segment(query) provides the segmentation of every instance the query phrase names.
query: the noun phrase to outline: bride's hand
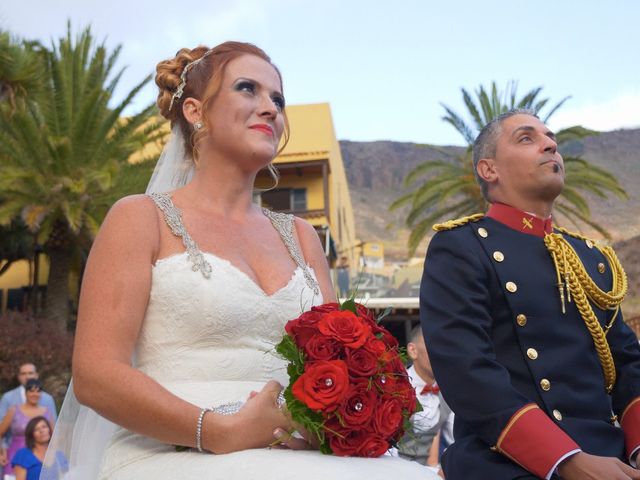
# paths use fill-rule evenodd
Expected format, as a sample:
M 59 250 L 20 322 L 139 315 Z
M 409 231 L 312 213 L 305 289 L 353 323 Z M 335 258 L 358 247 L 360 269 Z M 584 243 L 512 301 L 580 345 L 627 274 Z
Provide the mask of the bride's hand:
M 215 453 L 227 453 L 247 449 L 268 447 L 274 443 L 274 432 L 279 429 L 290 432 L 294 428 L 291 421 L 278 406 L 276 400 L 282 387 L 278 382 L 272 380 L 267 383 L 260 392 L 251 395 L 245 404 L 238 413 L 227 417 L 221 416 L 205 416 L 207 423 L 203 429 L 203 447 Z
M 318 439 L 303 428 L 303 427 L 297 425 L 293 428 L 303 437 L 301 438 L 295 436 L 291 433 L 282 429 L 277 429 L 274 432 L 274 438 L 278 445 L 284 447 L 294 450 L 304 450 L 317 449 L 319 448 Z
M 273 447 L 280 448 L 287 448 L 295 450 L 301 450 L 318 449 L 319 447 L 318 439 L 313 435 L 308 432 L 301 425 L 294 424 L 294 428 L 288 431 L 278 427 L 273 433 L 274 439 Z M 255 391 L 251 391 L 247 400 L 254 398 L 259 393 Z M 300 434 L 302 438 L 295 436 L 293 432 L 294 430 Z M 288 417 L 285 409 L 285 415 Z

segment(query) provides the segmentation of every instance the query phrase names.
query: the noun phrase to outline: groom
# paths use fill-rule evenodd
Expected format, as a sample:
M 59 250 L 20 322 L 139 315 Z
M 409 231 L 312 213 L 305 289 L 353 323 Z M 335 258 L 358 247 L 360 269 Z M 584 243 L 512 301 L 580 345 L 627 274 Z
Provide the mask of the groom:
M 640 349 L 636 337 L 625 324 L 618 307 L 626 290 L 626 277 L 612 249 L 598 246 L 594 241 L 553 227 L 551 210 L 564 185 L 564 165 L 553 133 L 532 112 L 516 110 L 503 114 L 484 127 L 473 145 L 473 162 L 483 195 L 491 205 L 485 216 L 477 215 L 438 225 L 427 254 L 420 295 L 422 324 L 434 370 L 445 399 L 455 413 L 455 443 L 443 454 L 443 469 L 448 480 L 567 479 L 640 479 L 640 471 L 633 468 L 640 445 Z

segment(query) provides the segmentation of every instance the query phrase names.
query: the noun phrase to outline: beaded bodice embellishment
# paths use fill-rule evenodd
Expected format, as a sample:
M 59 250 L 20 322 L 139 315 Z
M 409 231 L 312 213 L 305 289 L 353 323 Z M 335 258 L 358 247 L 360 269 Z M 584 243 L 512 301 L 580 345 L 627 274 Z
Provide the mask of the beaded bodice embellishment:
M 212 271 L 211 264 L 206 260 L 203 254 L 184 226 L 182 219 L 182 212 L 173 203 L 168 193 L 154 193 L 147 194 L 162 212 L 166 222 L 174 235 L 181 238 L 194 272 L 200 271 L 205 278 L 210 279 Z M 302 272 L 307 285 L 316 295 L 320 294 L 319 285 L 311 273 L 298 248 L 293 234 L 294 222 L 294 215 L 275 212 L 263 208 L 263 213 L 270 221 L 279 234 L 291 257 Z
M 320 295 L 319 285 L 312 275 L 299 250 L 293 234 L 294 224 L 294 216 L 291 214 L 287 214 L 276 212 L 263 208 L 263 212 L 271 222 L 274 227 L 279 233 L 286 247 L 295 263 L 302 271 L 306 282 L 309 288 L 313 290 L 316 295 Z
M 193 264 L 191 269 L 195 272 L 199 270 L 206 279 L 210 278 L 212 270 L 211 263 L 207 262 L 198 246 L 184 227 L 182 220 L 182 213 L 173 203 L 170 196 L 165 193 L 152 193 L 148 195 L 162 212 L 166 222 L 174 235 L 181 238 L 185 247 L 189 260 Z

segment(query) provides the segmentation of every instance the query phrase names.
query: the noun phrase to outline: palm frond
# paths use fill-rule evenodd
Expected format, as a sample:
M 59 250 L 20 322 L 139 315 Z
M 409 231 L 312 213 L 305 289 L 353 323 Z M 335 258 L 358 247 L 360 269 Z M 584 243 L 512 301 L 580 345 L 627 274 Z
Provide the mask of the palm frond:
M 420 164 L 410 171 L 405 178 L 404 183 L 405 186 L 409 186 L 416 181 L 419 177 L 423 176 L 432 171 L 438 169 L 446 170 L 452 167 L 452 164 L 449 162 L 438 160 L 432 160 Z
M 550 98 L 542 98 L 542 87 L 533 88 L 520 97 L 517 93 L 518 82 L 510 80 L 502 91 L 494 81 L 486 88 L 482 84 L 476 89 L 474 98 L 466 88 L 461 88 L 462 98 L 467 113 L 463 116 L 442 103 L 445 113 L 442 119 L 451 125 L 460 133 L 467 145 L 466 154 L 456 156 L 442 152 L 442 158 L 421 163 L 406 175 L 404 186 L 413 189 L 392 202 L 390 209 L 410 206 L 405 222 L 411 230 L 408 246 L 412 254 L 427 233 L 432 223 L 446 216 L 458 216 L 473 213 L 483 209 L 485 203 L 475 179 L 475 174 L 471 157 L 471 148 L 478 132 L 492 119 L 512 108 L 529 108 L 546 121 L 571 97 L 565 97 L 550 107 Z M 580 157 L 565 156 L 565 189 L 556 204 L 557 210 L 570 222 L 576 225 L 588 225 L 608 238 L 606 230 L 590 218 L 589 195 L 605 198 L 613 195 L 621 199 L 627 198 L 627 193 L 613 174 Z M 568 141 L 579 140 L 599 133 L 580 126 L 574 126 L 558 131 L 556 135 L 560 150 Z
M 581 213 L 565 203 L 561 201 L 555 204 L 554 208 L 556 209 L 566 217 L 571 220 L 579 231 L 581 223 L 588 225 L 597 231 L 607 239 L 611 239 L 609 232 L 602 226 L 589 217 L 582 214 Z
M 559 109 L 563 106 L 565 102 L 569 100 L 572 96 L 566 96 L 547 112 L 542 121 L 547 124 L 549 120 L 552 115 Z
M 463 137 L 468 144 L 472 144 L 474 140 L 475 136 L 474 132 L 471 129 L 458 114 L 445 105 L 441 104 L 447 113 L 447 115 L 443 116 L 442 120 L 452 125 Z

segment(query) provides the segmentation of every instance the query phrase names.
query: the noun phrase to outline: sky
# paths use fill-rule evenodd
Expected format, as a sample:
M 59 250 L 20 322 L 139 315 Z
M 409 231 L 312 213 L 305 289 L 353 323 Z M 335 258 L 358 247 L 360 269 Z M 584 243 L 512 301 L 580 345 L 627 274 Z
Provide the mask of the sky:
M 184 47 L 213 46 L 229 39 L 252 42 L 263 48 L 282 71 L 287 104 L 330 102 L 338 138 L 356 141 L 390 140 L 437 144 L 463 144 L 463 140 L 451 126 L 442 121 L 443 103 L 464 114 L 460 88 L 472 91 L 495 80 L 501 87 L 511 80 L 517 81 L 520 94 L 543 85 L 543 96 L 555 101 L 572 96 L 549 122 L 553 129 L 579 124 L 598 130 L 640 127 L 640 2 L 633 0 L 528 0 L 369 1 L 357 0 L 198 0 L 55 0 L 3 0 L 0 4 L 0 27 L 26 39 L 39 39 L 49 44 L 65 33 L 67 18 L 76 32 L 90 24 L 95 36 L 112 48 L 123 45 L 118 65 L 127 68 L 116 93 L 122 97 L 147 75 L 154 73 L 155 65 Z M 136 99 L 130 111 L 136 111 L 154 101 L 157 91 L 151 81 Z

